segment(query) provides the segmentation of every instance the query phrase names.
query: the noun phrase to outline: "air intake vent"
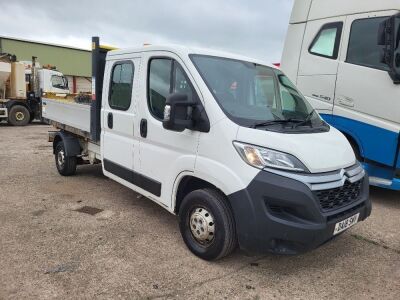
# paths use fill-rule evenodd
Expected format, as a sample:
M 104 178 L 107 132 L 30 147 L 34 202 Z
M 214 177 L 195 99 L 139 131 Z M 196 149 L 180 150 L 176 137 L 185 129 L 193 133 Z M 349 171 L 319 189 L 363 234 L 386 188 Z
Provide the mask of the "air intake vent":
M 352 183 L 347 180 L 342 187 L 325 190 L 316 191 L 315 194 L 319 201 L 321 209 L 325 212 L 334 210 L 345 206 L 357 201 L 360 195 L 361 191 L 362 184 L 362 180 Z

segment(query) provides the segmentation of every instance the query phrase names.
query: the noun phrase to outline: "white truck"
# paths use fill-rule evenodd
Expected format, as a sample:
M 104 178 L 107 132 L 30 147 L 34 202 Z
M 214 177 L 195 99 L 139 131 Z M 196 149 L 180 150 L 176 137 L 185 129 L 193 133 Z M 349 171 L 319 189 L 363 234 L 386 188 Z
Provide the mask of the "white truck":
M 6 54 L 0 54 L 0 121 L 5 120 L 10 124 L 16 126 L 25 126 L 36 118 L 40 118 L 40 101 L 43 93 L 51 93 L 59 95 L 65 95 L 69 93 L 68 82 L 64 75 L 53 67 L 41 67 L 36 61 L 36 57 L 33 57 L 31 62 L 24 61 L 18 62 L 14 55 Z
M 93 100 L 90 106 L 47 99 L 43 99 L 43 117 L 60 130 L 49 132 L 49 139 L 53 144 L 56 167 L 62 176 L 74 175 L 78 163 L 101 163 L 106 176 L 147 197 L 172 213 L 178 215 L 181 234 L 188 248 L 196 255 L 207 260 L 214 260 L 227 255 L 238 246 L 251 253 L 273 252 L 283 254 L 295 254 L 316 248 L 371 215 L 368 178 L 345 137 L 337 130 L 325 123 L 281 71 L 256 60 L 231 54 L 176 46 L 152 46 L 108 52 L 100 46 L 98 38 L 93 38 Z
M 400 93 L 399 24 L 400 0 L 295 0 L 280 67 L 297 86 L 311 104 L 327 122 L 345 134 L 352 145 L 357 156 L 369 174 L 371 184 L 395 190 L 400 190 Z

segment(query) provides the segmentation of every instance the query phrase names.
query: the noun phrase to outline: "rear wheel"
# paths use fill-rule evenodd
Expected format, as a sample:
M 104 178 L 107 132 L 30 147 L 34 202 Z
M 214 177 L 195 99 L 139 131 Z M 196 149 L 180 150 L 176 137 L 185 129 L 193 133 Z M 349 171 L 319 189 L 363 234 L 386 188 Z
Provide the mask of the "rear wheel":
M 9 112 L 8 121 L 11 125 L 16 126 L 23 126 L 27 125 L 30 121 L 31 117 L 29 112 L 27 108 L 21 105 L 15 105 L 13 106 L 12 106 Z
M 63 142 L 59 142 L 56 147 L 55 152 L 55 161 L 57 169 L 60 174 L 64 176 L 69 176 L 74 175 L 76 171 L 77 161 L 77 157 L 72 157 L 66 156 L 65 151 L 64 143 Z
M 180 230 L 185 243 L 190 250 L 197 256 L 206 260 L 216 260 L 228 255 L 236 248 L 237 242 L 235 226 L 233 215 L 231 209 L 226 201 L 225 197 L 217 191 L 210 189 L 203 189 L 201 190 L 196 190 L 188 194 L 184 199 L 180 207 L 179 213 L 180 225 Z

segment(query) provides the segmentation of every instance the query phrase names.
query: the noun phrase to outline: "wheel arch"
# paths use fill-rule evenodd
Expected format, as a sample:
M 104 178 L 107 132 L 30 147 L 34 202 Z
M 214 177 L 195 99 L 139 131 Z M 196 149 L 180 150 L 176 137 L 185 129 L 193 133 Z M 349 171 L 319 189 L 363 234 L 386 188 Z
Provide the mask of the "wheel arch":
M 6 106 L 9 111 L 11 110 L 11 108 L 17 105 L 19 105 L 25 107 L 27 110 L 28 108 L 29 113 L 32 114 L 32 111 L 28 104 L 22 101 L 14 100 L 10 100 L 6 102 Z
M 189 193 L 195 190 L 200 189 L 208 188 L 213 189 L 219 192 L 227 198 L 225 193 L 218 187 L 206 180 L 196 176 L 192 174 L 185 174 L 179 177 L 176 185 L 173 202 L 173 212 L 178 215 L 180 206 L 185 196 Z
M 81 154 L 81 147 L 78 138 L 75 137 L 63 131 L 59 131 L 55 136 L 53 142 L 53 154 L 55 154 L 56 147 L 59 142 L 63 142 L 64 143 L 65 153 L 66 156 L 76 156 Z
M 354 151 L 354 149 L 354 145 L 357 149 L 355 149 L 356 150 L 359 152 L 355 154 L 357 157 L 364 158 L 364 153 L 363 149 L 362 144 L 359 138 L 358 139 L 355 135 L 348 131 L 340 130 L 340 131 L 348 140 L 352 146 Z
M 230 165 L 224 164 L 215 160 L 197 156 L 195 171 L 182 171 L 176 176 L 171 193 L 171 211 L 175 213 L 179 212 L 179 206 L 184 196 L 187 192 L 196 188 L 212 188 L 218 191 L 227 198 L 229 203 L 229 196 L 234 193 L 247 187 L 257 174 L 258 174 L 259 170 L 248 165 L 241 160 L 237 159 L 233 161 Z
M 356 126 L 350 126 L 346 123 L 339 121 L 339 120 L 343 119 L 347 119 L 339 116 L 322 114 L 323 118 L 332 126 L 344 135 L 347 139 L 354 149 L 354 145 L 355 146 L 357 147 L 358 153 L 354 153 L 360 157 L 360 158 L 364 158 L 365 156 L 362 140 L 357 134 L 354 130 L 350 129 Z

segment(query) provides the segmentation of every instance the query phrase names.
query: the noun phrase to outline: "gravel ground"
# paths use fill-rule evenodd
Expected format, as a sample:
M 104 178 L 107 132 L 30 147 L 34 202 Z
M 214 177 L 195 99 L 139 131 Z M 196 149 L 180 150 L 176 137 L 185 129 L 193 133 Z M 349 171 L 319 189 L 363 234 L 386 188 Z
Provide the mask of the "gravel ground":
M 202 261 L 189 252 L 181 239 L 176 218 L 157 205 L 132 191 L 104 177 L 100 166 L 84 166 L 79 168 L 76 176 L 67 178 L 59 176 L 54 165 L 51 144 L 47 142 L 47 131 L 52 127 L 36 124 L 28 127 L 18 128 L 0 124 L 0 299 L 38 299 L 56 298 L 61 299 L 92 298 L 105 299 L 116 298 L 137 299 L 301 299 L 399 299 L 400 285 L 400 193 L 372 188 L 373 214 L 367 221 L 358 224 L 333 241 L 307 254 L 289 257 L 272 255 L 250 257 L 239 251 L 227 258 L 213 263 Z M 85 205 L 103 210 L 95 215 L 78 212 Z

